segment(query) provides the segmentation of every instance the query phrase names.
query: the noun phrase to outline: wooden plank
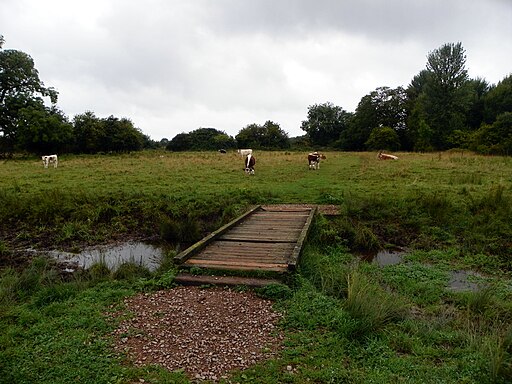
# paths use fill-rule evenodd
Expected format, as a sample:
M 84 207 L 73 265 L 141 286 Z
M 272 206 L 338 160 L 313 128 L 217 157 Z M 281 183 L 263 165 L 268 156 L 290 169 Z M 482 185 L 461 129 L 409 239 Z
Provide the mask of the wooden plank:
M 291 238 L 280 236 L 282 237 L 276 236 L 268 236 L 264 239 L 260 237 L 256 236 L 244 235 L 228 235 L 230 234 L 220 237 L 221 240 L 230 241 L 244 241 L 248 242 L 267 243 L 294 243 L 296 240 L 296 238 Z
M 286 260 L 293 250 L 282 250 L 278 252 L 260 251 L 249 252 L 237 250 L 226 251 L 220 250 L 215 250 L 209 251 L 205 250 L 205 251 L 199 253 L 193 258 L 220 258 L 237 257 L 241 259 L 258 258 L 267 258 L 282 259 Z
M 220 235 L 224 233 L 232 227 L 240 222 L 245 219 L 256 211 L 262 208 L 260 205 L 255 207 L 239 217 L 233 220 L 216 231 L 212 232 L 212 233 L 201 240 L 180 253 L 174 257 L 174 261 L 178 263 L 182 263 L 183 262 L 207 246 L 213 240 Z
M 185 263 L 188 265 L 199 266 L 199 265 L 203 266 L 207 268 L 232 268 L 239 269 L 237 268 L 250 269 L 272 269 L 287 270 L 288 267 L 286 263 L 255 263 L 257 262 L 249 263 L 241 263 L 226 261 L 219 261 L 200 260 L 190 259 Z
M 264 287 L 268 285 L 284 285 L 281 281 L 273 279 L 259 278 L 228 276 L 219 276 L 197 275 L 193 275 L 184 273 L 180 273 L 175 277 L 174 282 L 183 285 L 202 285 L 231 286 L 242 286 L 240 285 L 251 287 Z
M 236 227 L 238 228 L 234 228 L 224 235 L 227 236 L 243 235 L 252 236 L 256 236 L 259 238 L 282 237 L 286 237 L 293 241 L 298 239 L 303 229 L 279 229 L 277 228 L 273 230 L 267 227 L 265 228 L 258 228 L 253 230 L 249 228 Z
M 299 259 L 303 244 L 309 232 L 314 216 L 316 212 L 316 207 L 310 210 L 311 211 L 307 220 L 304 226 L 304 228 L 300 236 L 294 249 L 288 262 L 289 269 L 295 269 Z

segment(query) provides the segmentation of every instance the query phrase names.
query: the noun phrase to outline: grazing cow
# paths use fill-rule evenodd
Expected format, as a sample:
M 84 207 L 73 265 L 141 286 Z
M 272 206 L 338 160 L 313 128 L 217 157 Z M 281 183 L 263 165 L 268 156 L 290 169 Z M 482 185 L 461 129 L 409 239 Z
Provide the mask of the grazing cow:
M 41 157 L 44 167 L 44 168 L 48 168 L 49 164 L 53 163 L 55 169 L 58 165 L 58 159 L 57 155 L 47 155 Z
M 226 154 L 227 153 L 225 149 L 219 149 L 218 152 L 222 154 Z
M 246 174 L 250 175 L 254 175 L 255 173 L 254 166 L 256 162 L 255 158 L 251 155 L 253 154 L 248 154 L 245 160 L 244 164 L 245 168 L 244 169 Z
M 252 149 L 238 149 L 238 153 L 243 157 L 244 157 L 250 154 L 252 155 Z
M 382 153 L 382 151 L 380 151 L 377 156 L 378 159 L 381 160 L 398 160 L 398 157 L 393 155 Z
M 318 152 L 308 153 L 308 159 L 309 169 L 315 169 L 313 170 L 319 169 L 319 164 L 321 159 L 325 159 L 327 157 L 324 155 L 318 153 Z

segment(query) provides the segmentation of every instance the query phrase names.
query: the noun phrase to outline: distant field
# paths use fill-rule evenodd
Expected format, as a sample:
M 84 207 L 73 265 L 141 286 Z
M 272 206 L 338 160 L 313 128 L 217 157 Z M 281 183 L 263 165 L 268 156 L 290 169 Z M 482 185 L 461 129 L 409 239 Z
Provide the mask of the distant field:
M 71 192 L 90 192 L 100 196 L 120 193 L 173 196 L 177 200 L 226 194 L 232 191 L 253 191 L 267 197 L 269 201 L 282 202 L 324 203 L 330 200 L 336 201 L 347 195 L 376 196 L 391 194 L 398 197 L 418 192 L 445 194 L 456 196 L 467 193 L 479 195 L 499 186 L 508 191 L 512 190 L 512 158 L 478 156 L 465 152 L 420 154 L 414 153 L 398 153 L 399 161 L 378 161 L 375 153 L 326 152 L 327 159 L 322 162 L 319 171 L 308 170 L 306 153 L 288 152 L 256 152 L 256 175 L 249 177 L 242 172 L 243 160 L 234 153 L 220 154 L 215 152 L 205 153 L 190 153 L 142 152 L 131 155 L 107 156 L 61 156 L 58 169 L 44 169 L 39 160 L 3 161 L 0 165 L 0 189 L 14 191 L 26 196 L 55 189 Z

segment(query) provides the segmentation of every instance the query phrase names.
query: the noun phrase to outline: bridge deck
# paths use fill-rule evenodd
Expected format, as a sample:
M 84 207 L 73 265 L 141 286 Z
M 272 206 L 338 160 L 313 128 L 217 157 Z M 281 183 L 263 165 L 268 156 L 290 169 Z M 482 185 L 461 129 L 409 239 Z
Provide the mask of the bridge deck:
M 175 257 L 175 261 L 187 267 L 200 267 L 213 269 L 234 270 L 258 270 L 282 272 L 295 268 L 305 239 L 309 230 L 316 207 L 289 206 L 285 209 L 280 208 L 273 210 L 271 206 L 258 206 L 233 221 L 182 252 Z

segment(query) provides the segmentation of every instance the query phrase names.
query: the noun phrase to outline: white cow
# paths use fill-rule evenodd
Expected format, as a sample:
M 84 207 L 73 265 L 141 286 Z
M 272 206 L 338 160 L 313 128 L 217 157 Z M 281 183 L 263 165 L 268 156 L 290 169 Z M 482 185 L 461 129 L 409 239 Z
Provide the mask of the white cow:
M 44 168 L 48 168 L 49 164 L 53 163 L 55 169 L 58 165 L 58 159 L 57 155 L 47 155 L 41 157 L 44 167 Z
M 238 149 L 238 153 L 243 157 L 244 157 L 248 155 L 252 155 L 252 149 Z

